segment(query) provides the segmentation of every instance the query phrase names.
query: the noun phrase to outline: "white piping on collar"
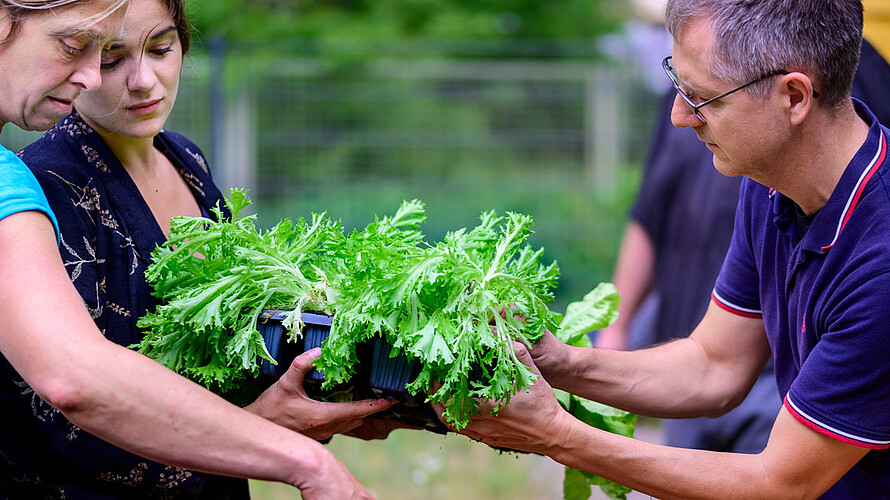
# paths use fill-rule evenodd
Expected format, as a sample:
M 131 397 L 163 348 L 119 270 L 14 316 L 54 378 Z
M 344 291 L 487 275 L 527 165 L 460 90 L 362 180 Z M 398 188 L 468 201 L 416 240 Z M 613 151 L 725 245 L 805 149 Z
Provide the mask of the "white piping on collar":
M 824 253 L 833 247 L 837 241 L 841 232 L 857 204 L 866 185 L 882 162 L 878 161 L 883 159 L 886 153 L 886 141 L 884 135 L 883 130 L 879 130 L 880 134 L 878 147 L 874 156 L 861 174 L 845 205 L 840 217 L 833 240 L 827 245 L 820 249 Z

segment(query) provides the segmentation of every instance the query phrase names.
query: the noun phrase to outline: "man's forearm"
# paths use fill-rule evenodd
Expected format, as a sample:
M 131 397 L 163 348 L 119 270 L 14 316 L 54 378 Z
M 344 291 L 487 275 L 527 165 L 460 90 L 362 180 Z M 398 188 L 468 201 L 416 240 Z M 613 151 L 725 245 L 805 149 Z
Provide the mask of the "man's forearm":
M 772 440 L 772 447 L 759 454 L 744 454 L 677 448 L 653 444 L 601 431 L 565 415 L 567 421 L 556 435 L 558 439 L 542 446 L 540 451 L 564 465 L 604 477 L 662 500 L 729 499 L 747 500 L 754 498 L 762 500 L 795 498 L 806 499 L 819 496 L 867 452 L 817 434 L 795 421 L 786 411 L 777 422 L 778 433 Z M 796 456 L 801 451 L 808 452 L 806 457 Z M 797 442 L 800 449 L 788 449 Z
M 631 352 L 589 348 L 570 348 L 549 334 L 530 348 L 535 363 L 552 386 L 583 397 L 643 415 L 664 418 L 678 418 L 721 415 L 741 402 L 758 376 L 769 356 L 769 349 L 760 319 L 738 317 L 713 305 L 692 336 L 651 348 Z

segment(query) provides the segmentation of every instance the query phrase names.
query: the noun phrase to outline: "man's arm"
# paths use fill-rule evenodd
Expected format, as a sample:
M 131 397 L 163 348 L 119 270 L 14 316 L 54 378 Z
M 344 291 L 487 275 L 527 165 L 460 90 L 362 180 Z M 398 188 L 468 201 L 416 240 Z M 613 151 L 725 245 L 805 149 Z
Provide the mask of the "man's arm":
M 596 347 L 607 349 L 628 349 L 628 328 L 642 302 L 653 289 L 654 282 L 655 250 L 651 239 L 644 228 L 638 221 L 630 219 L 626 225 L 613 276 L 613 282 L 621 297 L 618 309 L 618 317 L 612 325 L 598 332 L 595 341 Z
M 304 498 L 371 498 L 343 466 L 319 443 L 240 409 L 142 355 L 106 340 L 98 331 L 63 268 L 49 219 L 39 212 L 23 212 L 0 219 L 0 351 L 38 395 L 80 427 L 122 448 L 164 463 L 213 473 L 285 482 L 301 489 Z
M 770 351 L 761 319 L 744 317 L 730 313 L 712 302 L 702 321 L 689 337 L 651 348 L 631 352 L 567 346 L 548 333 L 537 343 L 531 346 L 531 355 L 535 363 L 552 386 L 587 398 L 643 415 L 664 418 L 677 418 L 722 415 L 738 405 L 745 397 L 769 358 Z
M 501 409 L 497 417 L 484 416 L 473 420 L 463 432 L 470 437 L 490 445 L 545 454 L 564 465 L 598 475 L 661 499 L 800 499 L 817 498 L 863 457 L 868 450 L 835 440 L 808 428 L 782 409 L 777 417 L 767 447 L 759 454 L 740 454 L 676 448 L 653 444 L 602 431 L 579 421 L 562 409 L 546 379 L 540 377 L 529 391 L 515 395 L 510 404 Z M 521 360 L 531 364 L 531 358 L 524 346 L 517 344 L 517 352 Z

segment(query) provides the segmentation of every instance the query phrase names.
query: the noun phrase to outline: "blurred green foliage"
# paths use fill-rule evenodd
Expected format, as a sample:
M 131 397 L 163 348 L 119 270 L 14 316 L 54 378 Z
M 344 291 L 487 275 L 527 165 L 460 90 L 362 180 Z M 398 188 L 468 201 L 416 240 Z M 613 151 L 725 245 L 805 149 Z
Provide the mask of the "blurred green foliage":
M 562 270 L 555 308 L 560 309 L 610 276 L 629 204 L 635 193 L 656 99 L 639 81 L 623 77 L 613 85 L 621 116 L 612 123 L 619 131 L 620 165 L 592 165 L 590 155 L 591 110 L 601 103 L 590 97 L 589 79 L 534 79 L 442 76 L 417 78 L 397 73 L 416 69 L 415 61 L 431 65 L 455 59 L 472 64 L 567 62 L 570 71 L 621 70 L 599 53 L 598 36 L 618 30 L 628 12 L 625 0 L 322 0 L 186 0 L 199 39 L 192 62 L 204 70 L 184 84 L 169 127 L 191 138 L 206 151 L 213 168 L 226 153 L 213 145 L 211 129 L 220 123 L 204 107 L 232 108 L 239 99 L 248 104 L 250 138 L 222 139 L 231 144 L 252 141 L 255 182 L 251 193 L 262 225 L 270 226 L 282 217 L 305 217 L 324 210 L 348 227 L 363 227 L 376 214 L 391 214 L 403 199 L 421 198 L 427 205 L 429 220 L 426 233 L 440 239 L 447 230 L 474 226 L 482 210 L 515 211 L 531 215 L 536 222 L 532 245 L 545 247 L 544 259 L 557 260 Z M 374 72 L 376 63 L 395 62 L 396 74 Z M 594 179 L 593 169 L 615 172 L 610 179 Z M 206 71 L 220 60 L 221 73 Z M 215 84 L 222 96 L 208 99 Z
M 261 40 L 273 44 L 276 40 L 296 37 L 310 39 L 314 45 L 322 46 L 329 42 L 341 43 L 348 40 L 358 41 L 354 48 L 372 50 L 367 41 L 419 39 L 441 39 L 588 40 L 617 27 L 626 13 L 626 3 L 618 0 L 488 0 L 481 2 L 474 0 L 187 0 L 187 6 L 197 32 L 201 37 L 223 36 L 234 42 Z

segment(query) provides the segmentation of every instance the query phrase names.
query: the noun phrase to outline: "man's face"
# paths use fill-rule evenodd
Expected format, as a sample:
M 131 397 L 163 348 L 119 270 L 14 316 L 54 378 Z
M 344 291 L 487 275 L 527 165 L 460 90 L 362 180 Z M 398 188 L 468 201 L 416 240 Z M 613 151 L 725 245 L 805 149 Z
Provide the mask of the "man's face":
M 98 88 L 101 82 L 99 67 L 103 48 L 118 35 L 122 21 L 123 9 L 97 23 L 88 23 L 89 17 L 103 13 L 111 4 L 110 0 L 98 0 L 80 5 L 54 10 L 39 11 L 29 15 L 22 21 L 18 34 L 9 42 L 0 47 L 0 75 L 6 75 L 0 79 L 0 122 L 11 122 L 26 130 L 46 130 L 71 111 L 73 101 L 81 91 Z M 10 23 L 8 18 L 0 16 L 0 38 L 9 33 Z
M 770 158 L 775 158 L 775 148 L 780 146 L 779 138 L 785 139 L 783 129 L 770 99 L 764 101 L 753 98 L 743 89 L 713 102 L 700 109 L 708 122 L 703 122 L 695 116 L 687 103 L 678 94 L 675 99 L 671 117 L 673 124 L 678 127 L 692 127 L 700 139 L 714 155 L 713 161 L 716 169 L 727 176 L 743 175 L 757 179 L 771 164 Z M 713 36 L 711 24 L 704 19 L 692 22 L 675 42 L 672 53 L 672 62 L 682 85 L 682 90 L 697 103 L 710 99 L 736 87 L 740 83 L 722 81 L 711 74 L 707 66 L 713 50 Z

